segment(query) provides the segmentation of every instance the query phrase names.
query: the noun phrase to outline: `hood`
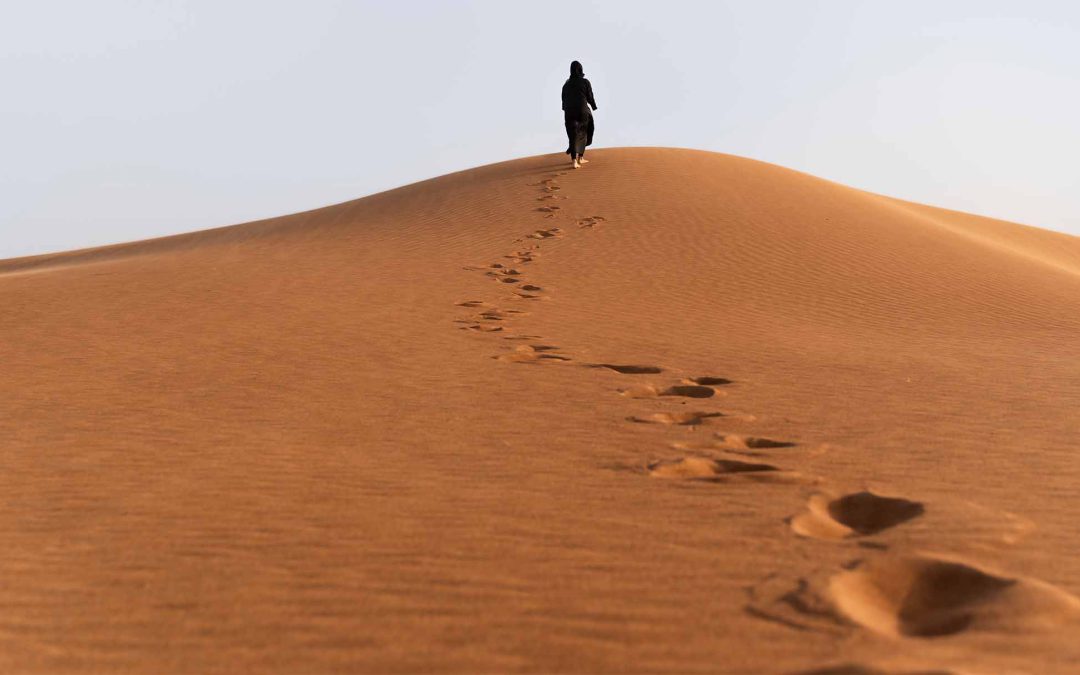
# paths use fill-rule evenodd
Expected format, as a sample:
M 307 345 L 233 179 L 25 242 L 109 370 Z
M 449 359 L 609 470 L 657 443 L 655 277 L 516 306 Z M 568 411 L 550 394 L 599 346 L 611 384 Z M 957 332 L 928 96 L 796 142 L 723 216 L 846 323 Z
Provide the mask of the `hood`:
M 581 63 L 575 60 L 571 63 L 570 70 L 571 77 L 584 77 L 583 68 Z

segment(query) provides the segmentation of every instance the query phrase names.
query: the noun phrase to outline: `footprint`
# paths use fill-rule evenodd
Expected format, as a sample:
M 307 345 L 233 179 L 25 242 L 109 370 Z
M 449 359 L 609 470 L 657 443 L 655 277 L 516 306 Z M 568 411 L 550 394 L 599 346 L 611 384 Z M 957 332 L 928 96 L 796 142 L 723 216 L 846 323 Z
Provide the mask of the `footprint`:
M 512 318 L 512 315 L 521 314 L 528 314 L 520 310 L 507 310 L 491 309 L 480 313 L 479 317 L 485 320 L 501 321 L 505 319 Z
M 1064 591 L 1039 580 L 992 573 L 958 560 L 926 555 L 883 555 L 866 561 L 860 561 L 829 579 L 828 592 L 839 613 L 856 624 L 885 635 L 928 638 L 952 635 L 968 631 L 992 631 L 1012 634 L 1050 629 L 1063 624 L 1080 621 L 1080 600 Z
M 619 390 L 621 395 L 632 398 L 674 397 L 707 398 L 713 397 L 717 392 L 710 387 L 694 385 L 678 385 L 662 388 L 651 385 L 641 385 Z
M 622 374 L 658 374 L 664 371 L 662 368 L 656 366 L 638 365 L 627 365 L 600 363 L 594 364 L 587 364 L 590 368 L 606 368 Z
M 675 460 L 665 460 L 652 463 L 647 466 L 648 473 L 653 477 L 705 480 L 719 480 L 731 474 L 767 472 L 777 472 L 780 468 L 767 464 L 742 462 L 737 460 L 714 459 L 699 457 L 685 457 Z
M 470 330 L 482 332 L 495 332 L 502 331 L 503 327 L 487 324 L 473 324 L 475 325 L 465 326 L 460 329 L 465 330 Z
M 771 454 L 762 450 L 795 447 L 795 443 L 780 441 L 758 437 L 726 433 L 715 433 L 713 439 L 702 442 L 674 442 L 671 447 L 683 450 L 719 452 L 757 458 L 767 457 Z
M 703 423 L 706 418 L 721 417 L 723 413 L 709 412 L 663 412 L 642 416 L 632 416 L 625 418 L 629 421 L 641 423 L 673 425 L 692 426 L 698 425 Z
M 688 378 L 684 381 L 689 384 L 694 384 L 708 386 L 721 386 L 730 384 L 734 381 L 721 377 L 703 376 L 701 377 L 694 377 Z
M 548 177 L 543 179 L 538 182 L 528 184 L 528 186 L 533 187 L 538 187 L 542 189 L 546 189 L 553 186 L 557 186 L 557 175 L 552 177 Z
M 527 236 L 528 238 L 539 239 L 543 239 L 557 237 L 561 231 L 561 228 L 556 227 L 545 230 L 537 230 Z
M 555 348 L 550 346 L 543 346 L 521 345 L 512 352 L 496 356 L 495 359 L 503 362 L 524 363 L 546 363 L 571 361 L 569 357 L 547 352 Z
M 730 449 L 737 450 L 776 449 L 794 447 L 797 443 L 785 441 L 779 441 L 767 438 L 737 434 L 715 433 L 714 437 L 719 445 Z
M 531 292 L 538 292 L 544 290 L 540 287 L 535 285 L 529 284 L 525 284 L 519 287 L 524 291 Z
M 488 304 L 480 300 L 469 300 L 456 303 L 454 305 L 461 307 L 473 308 L 485 306 Z
M 536 344 L 534 345 L 524 345 L 517 348 L 520 351 L 525 351 L 544 352 L 555 351 L 559 349 L 557 346 L 551 345 Z
M 561 209 L 561 207 L 553 205 L 551 206 L 545 206 L 537 208 L 536 211 L 547 213 L 554 213 Z
M 516 277 L 506 276 L 496 277 L 496 280 L 502 283 L 506 283 L 511 284 L 518 283 L 522 280 Z
M 579 220 L 578 225 L 582 228 L 591 228 L 600 223 L 605 221 L 606 219 L 600 216 L 591 216 Z
M 925 509 L 922 503 L 901 498 L 879 496 L 866 490 L 834 498 L 824 494 L 811 495 L 806 511 L 790 519 L 790 526 L 795 533 L 804 536 L 825 539 L 841 539 L 876 534 L 922 515 Z

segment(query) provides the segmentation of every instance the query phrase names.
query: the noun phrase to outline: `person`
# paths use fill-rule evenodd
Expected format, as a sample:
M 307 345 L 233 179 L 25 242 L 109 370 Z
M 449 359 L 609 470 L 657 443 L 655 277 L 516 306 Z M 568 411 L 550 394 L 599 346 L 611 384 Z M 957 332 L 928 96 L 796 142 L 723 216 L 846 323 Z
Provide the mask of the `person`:
M 562 87 L 562 106 L 566 131 L 568 138 L 568 148 L 566 152 L 570 155 L 575 170 L 588 161 L 584 159 L 585 148 L 592 144 L 594 129 L 593 117 L 591 112 L 597 109 L 590 81 L 584 77 L 582 64 L 576 60 L 571 63 L 570 76 Z

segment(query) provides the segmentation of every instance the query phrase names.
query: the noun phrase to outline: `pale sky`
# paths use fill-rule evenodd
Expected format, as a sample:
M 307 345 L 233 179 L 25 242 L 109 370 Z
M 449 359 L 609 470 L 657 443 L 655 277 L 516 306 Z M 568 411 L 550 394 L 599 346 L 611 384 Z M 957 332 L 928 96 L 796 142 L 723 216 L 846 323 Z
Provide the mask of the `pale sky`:
M 456 170 L 566 148 L 558 93 L 572 59 L 582 60 L 598 104 L 596 146 L 674 146 L 714 150 L 772 162 L 874 192 L 1080 234 L 1080 3 L 982 0 L 665 2 L 340 0 L 0 0 L 0 258 L 140 239 L 282 215 L 355 198 Z

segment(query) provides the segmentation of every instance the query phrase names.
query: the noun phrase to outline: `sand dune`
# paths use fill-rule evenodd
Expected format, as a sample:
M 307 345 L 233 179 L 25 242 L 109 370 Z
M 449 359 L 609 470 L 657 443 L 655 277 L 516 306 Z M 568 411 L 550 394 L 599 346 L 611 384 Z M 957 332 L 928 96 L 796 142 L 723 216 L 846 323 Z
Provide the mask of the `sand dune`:
M 1031 227 L 894 200 L 756 161 L 686 149 L 596 150 L 587 168 L 567 172 L 563 155 L 533 157 L 465 171 L 332 207 L 254 223 L 125 245 L 0 262 L 3 509 L 0 513 L 0 669 L 9 672 L 633 671 L 638 672 L 1074 672 L 1079 661 L 1080 543 L 1076 538 L 1080 388 L 1080 239 Z

